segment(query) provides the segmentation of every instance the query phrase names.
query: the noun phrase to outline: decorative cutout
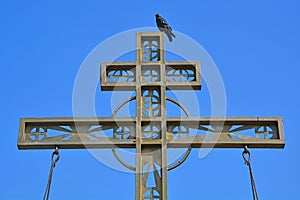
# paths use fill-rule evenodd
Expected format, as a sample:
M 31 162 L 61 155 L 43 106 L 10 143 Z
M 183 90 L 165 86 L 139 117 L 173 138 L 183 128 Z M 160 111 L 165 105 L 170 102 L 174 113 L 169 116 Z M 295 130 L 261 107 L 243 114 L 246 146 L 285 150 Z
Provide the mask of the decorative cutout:
M 146 89 L 142 91 L 142 112 L 143 116 L 152 117 L 160 116 L 161 112 L 160 101 L 160 93 L 158 89 L 153 89 L 149 88 L 151 89 Z
M 173 127 L 171 125 L 168 129 L 171 134 L 172 132 L 173 139 L 183 139 L 188 138 L 186 137 L 190 134 L 189 133 L 188 129 L 184 126 L 181 125 L 177 126 L 177 125 Z
M 167 81 L 170 82 L 191 82 L 196 81 L 195 67 L 192 65 L 167 65 L 166 67 L 166 71 Z
M 274 130 L 276 129 L 269 127 L 271 126 L 262 126 L 260 127 L 255 129 L 256 136 L 262 139 L 273 139 L 273 137 L 276 137 L 277 132 L 275 135 Z
M 134 82 L 135 80 L 135 73 L 133 69 L 123 69 L 121 66 L 119 69 L 115 69 L 107 70 L 107 79 L 109 83 L 119 83 L 130 82 Z
M 142 148 L 142 183 L 144 194 L 144 199 L 148 199 L 152 200 L 157 199 L 161 199 L 161 186 L 162 182 L 161 161 L 161 151 L 159 147 L 151 146 L 152 147 L 148 147 Z
M 123 126 L 116 128 L 114 131 L 114 138 L 123 139 L 131 139 L 135 138 L 135 137 L 132 132 L 128 126 Z
M 160 200 L 160 195 L 159 193 L 155 188 L 151 187 L 149 188 L 147 188 L 146 192 L 144 194 L 144 199 L 147 200 Z
M 32 128 L 30 132 L 30 137 L 29 135 L 30 140 L 35 141 L 40 141 L 45 140 L 43 139 L 47 137 L 47 129 L 46 129 L 42 127 L 34 127 L 36 128 Z
M 103 64 L 105 68 L 106 73 L 105 74 L 106 78 L 108 83 L 122 83 L 135 82 L 136 80 L 136 66 L 133 64 L 126 64 L 122 65 L 114 64 Z
M 142 66 L 142 80 L 145 82 L 151 83 L 152 82 L 159 82 L 160 80 L 160 67 L 158 66 Z
M 150 124 L 143 127 L 142 130 L 144 138 L 146 138 L 150 140 L 160 139 L 161 138 L 160 129 L 159 125 L 155 125 L 152 123 L 150 123 Z
M 159 43 L 159 39 L 158 37 L 156 38 L 147 38 L 147 40 L 142 40 L 143 50 L 143 61 L 146 62 L 160 61 Z

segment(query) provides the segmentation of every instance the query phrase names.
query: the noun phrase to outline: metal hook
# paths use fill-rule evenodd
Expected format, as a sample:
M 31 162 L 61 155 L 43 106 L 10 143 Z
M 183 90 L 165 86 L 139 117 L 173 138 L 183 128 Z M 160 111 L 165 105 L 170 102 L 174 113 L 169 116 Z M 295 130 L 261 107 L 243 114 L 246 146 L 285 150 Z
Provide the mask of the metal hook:
M 244 149 L 243 153 L 242 151 L 242 156 L 245 162 L 245 164 L 249 165 L 250 164 L 251 156 L 250 151 L 249 151 L 247 146 L 245 146 Z M 247 154 L 248 157 L 246 157 Z
M 52 154 L 52 162 L 54 166 L 55 166 L 59 159 L 60 159 L 60 155 L 58 150 L 59 150 L 58 146 L 55 146 L 55 149 L 53 153 Z M 56 159 L 55 157 L 56 155 Z

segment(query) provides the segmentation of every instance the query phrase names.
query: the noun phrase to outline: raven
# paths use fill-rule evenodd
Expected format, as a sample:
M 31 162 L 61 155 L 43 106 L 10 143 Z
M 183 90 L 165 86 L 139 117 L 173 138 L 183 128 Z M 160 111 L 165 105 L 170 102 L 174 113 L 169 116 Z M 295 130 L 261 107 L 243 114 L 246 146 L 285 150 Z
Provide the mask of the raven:
M 167 36 L 170 42 L 172 42 L 173 36 L 175 39 L 175 35 L 172 31 L 172 28 L 168 25 L 167 21 L 160 15 L 159 14 L 155 14 L 157 26 L 161 32 L 164 32 Z

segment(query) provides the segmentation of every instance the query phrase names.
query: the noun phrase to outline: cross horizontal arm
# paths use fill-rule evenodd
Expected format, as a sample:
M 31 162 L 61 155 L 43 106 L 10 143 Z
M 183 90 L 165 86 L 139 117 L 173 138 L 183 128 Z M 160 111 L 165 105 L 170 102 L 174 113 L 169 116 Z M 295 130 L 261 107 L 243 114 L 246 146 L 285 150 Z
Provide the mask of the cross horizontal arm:
M 173 139 L 168 143 L 168 147 L 175 147 L 177 148 L 190 146 L 194 148 L 242 148 L 246 145 L 251 148 L 284 148 L 285 143 L 283 131 L 282 117 L 213 117 L 211 118 L 168 118 L 167 123 L 168 131 L 172 133 Z
M 99 118 L 21 118 L 18 139 L 18 149 L 52 149 L 57 146 L 62 149 L 72 149 L 95 148 L 109 148 L 118 147 L 127 148 L 135 146 L 135 140 L 128 138 L 126 140 L 122 140 L 123 135 L 135 134 L 135 118 L 120 118 L 103 117 Z M 123 130 L 126 126 L 126 131 Z
M 196 61 L 189 61 L 181 62 L 177 62 L 155 63 L 146 63 L 140 64 L 133 62 L 115 62 L 111 63 L 105 62 L 101 64 L 101 74 L 100 78 L 101 86 L 101 90 L 106 91 L 119 90 L 123 90 L 132 91 L 136 89 L 136 85 L 138 82 L 144 85 L 155 85 L 166 84 L 166 89 L 179 90 L 201 90 L 200 71 L 200 62 Z
M 63 149 L 102 148 L 136 148 L 136 123 L 135 118 L 118 118 L 103 117 L 99 118 L 21 118 L 18 141 L 18 149 L 53 149 L 56 145 Z M 167 143 L 168 147 L 173 148 L 184 148 L 190 146 L 196 148 L 206 148 L 210 147 L 217 148 L 237 148 L 247 146 L 251 148 L 283 148 L 285 144 L 282 121 L 281 117 L 230 117 L 224 118 L 220 117 L 196 118 L 178 118 L 167 118 L 167 124 L 166 133 Z M 144 135 L 149 134 L 146 129 L 141 128 L 142 144 L 161 144 L 162 140 L 160 138 L 152 140 L 147 139 Z M 150 121 L 155 122 L 155 118 Z M 158 117 L 157 121 L 161 120 Z

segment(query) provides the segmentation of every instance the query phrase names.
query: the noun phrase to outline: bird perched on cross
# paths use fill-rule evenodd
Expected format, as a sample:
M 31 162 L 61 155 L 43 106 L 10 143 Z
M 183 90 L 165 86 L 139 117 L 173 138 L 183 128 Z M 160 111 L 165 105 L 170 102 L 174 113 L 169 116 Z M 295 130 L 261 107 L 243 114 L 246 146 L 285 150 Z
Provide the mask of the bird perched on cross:
M 159 14 L 155 14 L 156 19 L 156 23 L 158 28 L 161 32 L 164 32 L 167 36 L 170 42 L 172 42 L 173 38 L 172 37 L 176 38 L 175 37 L 175 35 L 172 31 L 172 29 L 165 19 L 160 15 Z

